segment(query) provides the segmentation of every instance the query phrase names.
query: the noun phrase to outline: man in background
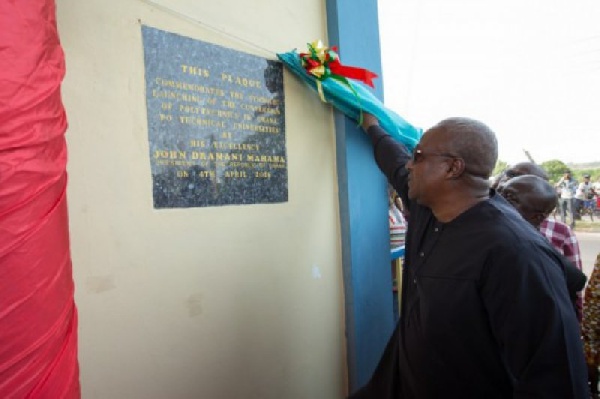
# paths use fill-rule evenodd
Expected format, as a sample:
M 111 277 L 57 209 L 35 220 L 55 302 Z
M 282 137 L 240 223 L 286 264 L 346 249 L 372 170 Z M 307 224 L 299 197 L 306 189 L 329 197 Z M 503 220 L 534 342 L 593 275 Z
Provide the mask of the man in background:
M 586 173 L 583 177 L 584 181 L 579 184 L 576 191 L 575 197 L 576 205 L 576 209 L 577 215 L 581 218 L 585 203 L 592 200 L 596 194 L 595 190 L 592 183 L 590 181 L 590 175 Z
M 566 224 L 567 214 L 569 214 L 571 228 L 575 228 L 575 206 L 574 202 L 577 186 L 577 182 L 572 177 L 570 171 L 566 171 L 556 184 L 556 187 L 559 193 L 559 209 L 562 222 Z
M 534 228 L 539 229 L 542 222 L 546 220 L 555 207 L 556 201 L 556 193 L 554 189 L 546 180 L 534 175 L 522 175 L 511 179 L 501 186 L 500 194 L 518 211 L 525 220 L 531 224 Z M 581 292 L 585 285 L 586 277 L 581 269 L 572 264 L 565 270 L 567 285 L 570 296 L 577 314 L 578 319 L 581 323 L 583 308 L 581 298 Z
M 551 211 L 536 227 L 549 242 L 579 270 L 583 270 L 582 260 L 578 240 L 572 229 L 567 225 L 551 217 Z M 548 175 L 542 167 L 532 162 L 521 162 L 507 169 L 498 184 L 498 190 L 501 194 L 504 186 L 510 179 L 521 176 L 528 175 L 534 175 L 548 182 Z M 579 292 L 576 304 L 577 314 L 578 319 L 581 323 L 582 315 L 583 301 L 581 292 Z M 556 193 L 554 192 L 554 198 L 556 198 Z

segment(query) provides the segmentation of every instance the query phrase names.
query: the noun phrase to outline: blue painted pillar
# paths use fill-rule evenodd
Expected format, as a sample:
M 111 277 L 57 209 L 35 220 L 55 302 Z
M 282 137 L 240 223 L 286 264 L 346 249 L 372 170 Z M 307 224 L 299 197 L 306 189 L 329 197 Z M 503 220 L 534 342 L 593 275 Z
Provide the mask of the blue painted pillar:
M 335 120 L 343 266 L 349 382 L 351 393 L 368 381 L 393 330 L 392 287 L 390 257 L 387 191 L 387 182 L 375 164 L 371 142 L 355 122 L 336 111 Z M 337 45 L 342 63 L 366 68 L 381 76 L 375 81 L 377 97 L 383 99 L 377 1 L 372 0 L 327 0 L 329 46 Z

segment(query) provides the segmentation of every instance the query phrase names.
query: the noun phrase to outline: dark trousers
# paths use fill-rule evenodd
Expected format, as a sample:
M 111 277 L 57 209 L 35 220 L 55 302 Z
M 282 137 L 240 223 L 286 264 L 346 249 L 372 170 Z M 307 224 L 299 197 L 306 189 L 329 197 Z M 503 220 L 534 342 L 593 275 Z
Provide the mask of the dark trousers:
M 559 200 L 561 219 L 563 223 L 567 224 L 567 213 L 569 214 L 570 222 L 570 226 L 573 228 L 575 225 L 575 217 L 574 198 L 560 198 Z

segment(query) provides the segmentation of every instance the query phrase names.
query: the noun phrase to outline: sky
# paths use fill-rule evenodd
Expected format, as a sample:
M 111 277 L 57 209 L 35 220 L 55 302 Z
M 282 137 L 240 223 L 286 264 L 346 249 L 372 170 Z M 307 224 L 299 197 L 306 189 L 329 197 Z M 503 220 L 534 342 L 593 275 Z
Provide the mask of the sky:
M 527 160 L 524 149 L 539 163 L 555 159 L 568 163 L 600 162 L 600 1 L 594 0 L 504 0 L 378 0 L 385 105 L 414 125 L 426 129 L 447 117 L 464 116 L 480 120 L 495 130 L 499 144 L 499 159 L 511 164 Z

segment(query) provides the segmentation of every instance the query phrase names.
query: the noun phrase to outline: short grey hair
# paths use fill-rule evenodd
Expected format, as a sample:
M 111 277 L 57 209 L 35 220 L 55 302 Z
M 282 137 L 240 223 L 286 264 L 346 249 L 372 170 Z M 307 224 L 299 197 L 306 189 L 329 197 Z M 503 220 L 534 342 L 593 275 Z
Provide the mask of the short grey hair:
M 498 146 L 495 133 L 486 125 L 479 121 L 473 119 L 462 117 L 454 117 L 443 120 L 429 130 L 434 130 L 444 132 L 448 139 L 448 151 L 464 160 L 466 173 L 486 179 L 490 177 L 496 165 L 498 157 Z

